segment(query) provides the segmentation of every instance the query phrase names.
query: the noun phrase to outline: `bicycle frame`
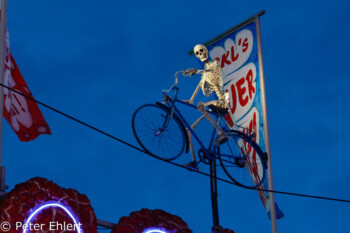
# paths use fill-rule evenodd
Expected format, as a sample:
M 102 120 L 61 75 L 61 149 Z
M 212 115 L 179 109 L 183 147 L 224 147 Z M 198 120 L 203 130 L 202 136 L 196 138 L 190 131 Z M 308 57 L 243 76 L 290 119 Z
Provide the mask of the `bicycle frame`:
M 173 86 L 170 90 L 170 91 L 163 91 L 165 101 L 170 110 L 166 120 L 164 124 L 164 129 L 168 126 L 171 119 L 174 113 L 176 114 L 176 115 L 190 132 L 193 136 L 200 146 L 203 152 L 208 158 L 212 158 L 216 154 L 215 150 L 216 148 L 214 144 L 215 136 L 216 134 L 217 136 L 217 131 L 214 126 L 213 131 L 208 148 L 205 146 L 198 136 L 194 131 L 189 123 L 188 123 L 175 104 L 178 103 L 188 106 L 197 110 L 197 106 L 194 105 L 181 100 L 177 100 L 177 95 L 179 88 L 175 86 Z M 165 93 L 165 92 L 169 92 L 172 90 L 175 90 L 175 93 L 174 98 L 172 98 L 166 94 Z M 216 122 L 217 124 L 220 122 L 221 116 L 217 116 L 218 115 L 208 112 L 212 115 L 216 116 Z

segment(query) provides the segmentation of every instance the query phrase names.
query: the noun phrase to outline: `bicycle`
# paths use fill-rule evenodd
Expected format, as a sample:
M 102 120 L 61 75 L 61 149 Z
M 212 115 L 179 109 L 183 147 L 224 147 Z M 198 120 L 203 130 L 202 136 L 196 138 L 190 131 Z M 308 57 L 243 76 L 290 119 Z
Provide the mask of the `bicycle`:
M 223 118 L 228 112 L 215 106 L 215 101 L 211 101 L 204 105 L 206 111 L 216 122 L 211 122 L 214 126 L 214 128 L 208 148 L 206 147 L 194 131 L 198 120 L 191 126 L 184 117 L 176 106 L 177 103 L 191 107 L 198 110 L 198 107 L 185 101 L 177 99 L 177 95 L 179 90 L 178 83 L 178 74 L 180 73 L 184 76 L 188 76 L 192 75 L 193 70 L 178 71 L 175 75 L 175 82 L 169 90 L 163 90 L 163 102 L 156 102 L 156 104 L 147 104 L 140 107 L 134 112 L 132 120 L 132 127 L 135 137 L 142 148 L 151 155 L 159 159 L 167 161 L 171 161 L 177 158 L 182 154 L 185 149 L 187 154 L 190 147 L 193 151 L 193 145 L 189 132 L 198 143 L 200 147 L 198 151 L 199 163 L 209 164 L 214 159 L 218 159 L 226 175 L 236 184 L 244 187 L 255 188 L 261 185 L 265 178 L 267 165 L 265 154 L 254 140 L 255 134 L 253 131 L 248 135 L 238 130 L 230 130 Z M 169 95 L 174 91 L 173 98 Z M 225 133 L 220 135 L 218 132 Z M 237 126 L 238 129 L 243 127 Z

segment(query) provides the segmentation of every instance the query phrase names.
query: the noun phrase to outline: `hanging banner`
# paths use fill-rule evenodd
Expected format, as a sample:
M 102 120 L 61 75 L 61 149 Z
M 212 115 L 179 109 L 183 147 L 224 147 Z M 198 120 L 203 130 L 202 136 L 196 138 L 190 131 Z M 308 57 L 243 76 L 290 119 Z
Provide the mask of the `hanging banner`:
M 35 139 L 41 134 L 51 134 L 50 129 L 43 116 L 37 104 L 33 101 L 29 100 L 25 97 L 4 87 L 4 103 L 3 114 L 5 118 L 9 123 L 11 127 L 17 135 L 20 141 L 30 141 Z M 29 97 L 34 99 L 27 85 L 20 72 L 10 51 L 9 34 L 7 30 L 5 41 L 4 76 L 4 85 L 5 85 Z
M 229 30 L 223 34 L 205 43 L 208 50 L 210 61 L 218 60 L 221 67 L 224 88 L 224 92 L 229 92 L 229 113 L 224 117 L 231 128 L 236 130 L 235 125 L 244 126 L 243 132 L 249 135 L 255 133 L 254 139 L 268 156 L 269 162 L 271 161 L 270 152 L 265 94 L 263 67 L 262 60 L 260 31 L 259 16 L 265 13 L 263 11 L 239 25 Z M 271 207 L 270 200 L 274 200 L 273 195 L 263 191 L 258 191 L 260 197 L 267 211 L 269 218 Z M 272 172 L 268 171 L 268 175 L 258 189 L 272 189 Z M 275 204 L 276 208 L 276 218 L 278 219 L 284 216 Z M 249 171 L 254 181 L 254 177 L 259 176 L 259 171 Z M 267 169 L 272 167 L 270 162 Z

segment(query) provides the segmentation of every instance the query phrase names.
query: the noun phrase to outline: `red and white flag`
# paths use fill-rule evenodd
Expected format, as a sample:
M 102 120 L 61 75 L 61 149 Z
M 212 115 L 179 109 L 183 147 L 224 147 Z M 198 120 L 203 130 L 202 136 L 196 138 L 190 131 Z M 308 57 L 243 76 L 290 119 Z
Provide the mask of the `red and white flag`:
M 4 88 L 4 102 L 3 115 L 17 135 L 21 141 L 30 141 L 35 139 L 41 134 L 51 134 L 50 129 L 43 116 L 36 102 L 33 101 L 9 89 Z M 34 99 L 16 64 L 14 59 L 9 49 L 9 34 L 7 30 L 5 41 L 5 56 L 4 63 L 5 67 L 4 72 L 4 85 L 9 87 L 16 91 L 21 93 Z

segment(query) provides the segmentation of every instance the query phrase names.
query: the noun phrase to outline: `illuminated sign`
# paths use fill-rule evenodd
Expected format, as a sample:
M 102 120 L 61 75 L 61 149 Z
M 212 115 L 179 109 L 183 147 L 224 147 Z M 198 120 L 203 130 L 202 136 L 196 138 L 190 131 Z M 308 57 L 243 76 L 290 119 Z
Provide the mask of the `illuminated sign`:
M 152 229 L 148 229 L 142 233 L 169 233 L 165 231 L 158 229 L 154 228 Z
M 74 223 L 74 230 L 75 230 L 79 233 L 83 233 L 83 231 L 84 230 L 80 229 L 81 225 L 77 219 L 78 218 L 74 216 L 72 211 L 68 209 L 70 208 L 68 207 L 66 207 L 59 203 L 51 202 L 50 203 L 46 203 L 36 208 L 34 212 L 32 212 L 28 218 L 23 226 L 28 226 L 32 224 L 32 220 L 36 218 L 34 217 L 43 210 L 50 207 L 57 207 L 63 209 L 69 216 L 73 221 Z M 23 227 L 23 233 L 27 233 L 28 229 L 28 227 Z M 50 226 L 51 228 L 51 225 Z M 76 227 L 77 226 L 79 227 Z

